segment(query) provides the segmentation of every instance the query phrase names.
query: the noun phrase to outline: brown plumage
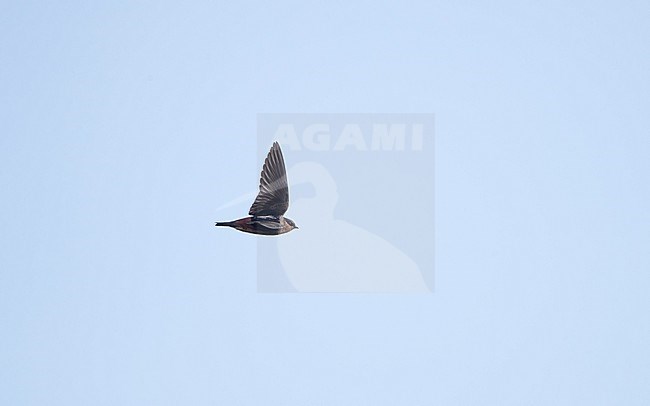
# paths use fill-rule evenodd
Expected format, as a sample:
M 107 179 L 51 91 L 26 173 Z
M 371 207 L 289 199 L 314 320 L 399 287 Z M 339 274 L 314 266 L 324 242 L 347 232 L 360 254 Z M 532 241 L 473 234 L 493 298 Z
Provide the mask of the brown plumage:
M 265 235 L 277 235 L 286 233 L 297 227 L 293 221 L 283 216 L 289 205 L 289 195 L 285 164 L 279 144 L 274 142 L 265 160 L 260 179 L 259 192 L 249 211 L 252 216 L 228 222 L 217 222 L 215 226 L 228 226 L 244 232 Z

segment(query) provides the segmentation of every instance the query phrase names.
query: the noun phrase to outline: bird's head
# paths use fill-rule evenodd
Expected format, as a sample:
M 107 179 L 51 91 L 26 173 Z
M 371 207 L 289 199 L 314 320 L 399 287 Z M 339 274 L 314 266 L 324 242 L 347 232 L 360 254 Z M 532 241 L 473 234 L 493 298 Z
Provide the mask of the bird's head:
M 291 226 L 291 229 L 299 229 L 299 227 L 297 227 L 293 220 L 286 218 L 285 219 L 286 221 L 289 226 Z

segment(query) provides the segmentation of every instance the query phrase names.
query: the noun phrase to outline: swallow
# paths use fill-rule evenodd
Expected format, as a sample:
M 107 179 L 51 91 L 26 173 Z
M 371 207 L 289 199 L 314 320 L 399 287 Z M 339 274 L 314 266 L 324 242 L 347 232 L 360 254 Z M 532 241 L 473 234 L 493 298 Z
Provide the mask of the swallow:
M 227 222 L 216 222 L 215 226 L 231 227 L 244 232 L 262 235 L 276 235 L 283 234 L 298 228 L 292 220 L 283 216 L 288 209 L 289 203 L 289 195 L 285 164 L 282 153 L 278 142 L 274 142 L 265 160 L 260 178 L 259 192 L 249 211 L 251 216 Z

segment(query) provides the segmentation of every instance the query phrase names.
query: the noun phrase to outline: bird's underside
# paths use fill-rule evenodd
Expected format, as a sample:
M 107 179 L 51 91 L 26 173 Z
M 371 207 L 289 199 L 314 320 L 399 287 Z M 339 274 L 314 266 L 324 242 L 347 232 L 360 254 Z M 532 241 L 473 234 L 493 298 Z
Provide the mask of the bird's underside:
M 277 235 L 285 233 L 291 230 L 286 221 L 283 217 L 265 216 L 252 216 L 228 222 L 217 222 L 215 226 L 228 226 L 247 233 L 266 235 Z

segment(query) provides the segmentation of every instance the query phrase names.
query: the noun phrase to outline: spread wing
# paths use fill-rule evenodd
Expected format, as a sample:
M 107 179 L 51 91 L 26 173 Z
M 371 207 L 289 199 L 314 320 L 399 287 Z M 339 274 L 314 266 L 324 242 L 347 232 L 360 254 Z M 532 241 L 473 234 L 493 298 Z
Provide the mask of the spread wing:
M 274 142 L 265 160 L 260 179 L 259 192 L 248 213 L 254 216 L 281 216 L 287 211 L 289 203 L 289 196 L 285 165 L 282 153 L 278 143 Z

